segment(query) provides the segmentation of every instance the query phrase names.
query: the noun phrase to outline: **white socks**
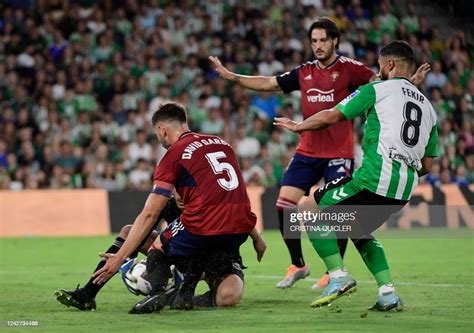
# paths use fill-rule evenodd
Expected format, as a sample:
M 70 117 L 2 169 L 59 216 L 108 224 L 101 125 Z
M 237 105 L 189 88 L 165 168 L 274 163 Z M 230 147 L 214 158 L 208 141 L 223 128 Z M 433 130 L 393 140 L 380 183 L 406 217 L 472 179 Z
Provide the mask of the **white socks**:
M 388 293 L 396 291 L 395 290 L 395 288 L 393 284 L 386 284 L 379 287 L 378 295 L 379 294 L 381 296 Z
M 340 269 L 338 269 L 334 271 L 329 272 L 330 279 L 334 278 L 338 278 L 345 277 L 348 275 L 348 271 L 344 268 Z

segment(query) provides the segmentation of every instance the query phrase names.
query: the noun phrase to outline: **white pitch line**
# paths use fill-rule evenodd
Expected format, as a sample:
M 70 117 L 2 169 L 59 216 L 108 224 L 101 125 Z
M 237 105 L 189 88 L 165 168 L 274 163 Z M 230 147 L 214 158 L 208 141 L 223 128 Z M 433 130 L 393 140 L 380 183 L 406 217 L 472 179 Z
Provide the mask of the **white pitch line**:
M 474 285 L 466 284 L 438 284 L 428 283 L 406 282 L 399 282 L 395 281 L 395 285 L 411 286 L 430 287 L 446 288 L 467 287 L 474 287 Z M 272 275 L 245 275 L 245 277 L 252 278 L 268 280 L 278 280 L 282 278 L 282 276 Z M 364 284 L 376 284 L 376 281 L 371 281 L 357 280 L 357 283 Z M 313 283 L 317 280 L 312 278 L 307 278 L 302 280 L 309 283 Z

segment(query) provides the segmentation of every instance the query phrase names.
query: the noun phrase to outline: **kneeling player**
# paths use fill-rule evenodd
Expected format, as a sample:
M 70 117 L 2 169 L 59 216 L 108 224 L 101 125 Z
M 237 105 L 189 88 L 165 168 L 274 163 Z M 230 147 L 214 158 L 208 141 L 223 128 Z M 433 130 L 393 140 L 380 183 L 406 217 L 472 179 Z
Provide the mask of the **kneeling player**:
M 243 292 L 243 283 L 244 277 L 242 260 L 239 253 L 223 253 L 217 252 L 209 255 L 205 263 L 205 280 L 209 286 L 210 290 L 202 295 L 194 297 L 194 305 L 202 307 L 223 306 L 232 306 L 237 304 L 241 299 Z M 55 292 L 58 301 L 68 307 L 72 306 L 84 311 L 96 309 L 96 303 L 95 299 L 100 290 L 106 284 L 94 284 L 91 278 L 84 287 L 73 290 L 60 289 Z M 156 223 L 153 229 L 155 230 L 161 220 L 172 222 L 181 214 L 181 210 L 177 205 L 174 199 L 171 198 Z M 135 258 L 140 252 L 146 255 L 150 247 L 159 235 L 158 231 L 153 230 L 137 249 L 130 257 Z M 115 253 L 118 251 L 130 232 L 132 225 L 126 225 L 121 229 L 119 235 L 106 253 Z M 104 266 L 106 260 L 102 259 L 93 272 L 97 271 Z
M 178 232 L 186 237 L 172 237 L 176 240 L 186 238 L 193 240 L 185 245 L 186 251 L 179 254 L 159 246 L 149 251 L 146 268 L 147 278 L 152 286 L 149 299 L 135 306 L 130 313 L 146 313 L 159 311 L 166 306 L 166 289 L 170 266 L 175 257 L 193 258 L 204 250 L 238 250 L 250 235 L 254 241 L 254 245 L 260 260 L 266 248 L 264 241 L 255 230 L 256 216 L 252 213 L 242 174 L 232 147 L 219 137 L 190 132 L 187 122 L 187 115 L 184 107 L 175 103 L 167 103 L 159 107 L 152 117 L 152 126 L 159 141 L 168 151 L 155 169 L 154 178 L 154 186 L 145 203 L 142 211 L 137 217 L 126 241 L 116 254 L 105 254 L 107 261 L 103 268 L 94 273 L 94 283 L 101 284 L 106 281 L 118 271 L 124 259 L 130 256 L 138 244 L 145 238 L 173 190 L 177 192 L 183 200 L 185 207 L 178 223 L 173 225 L 176 229 L 166 229 L 160 238 L 170 238 Z M 193 306 L 186 297 L 186 306 Z M 189 272 L 183 285 L 191 285 L 186 283 Z

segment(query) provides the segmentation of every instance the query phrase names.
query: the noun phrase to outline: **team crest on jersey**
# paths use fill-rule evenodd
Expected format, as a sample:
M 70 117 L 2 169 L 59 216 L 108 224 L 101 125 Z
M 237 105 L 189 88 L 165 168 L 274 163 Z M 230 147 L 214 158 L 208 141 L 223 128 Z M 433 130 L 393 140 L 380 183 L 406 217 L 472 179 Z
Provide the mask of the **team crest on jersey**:
M 340 75 L 341 74 L 337 71 L 332 71 L 330 75 L 331 75 L 333 82 L 335 82 Z
M 358 90 L 356 90 L 353 92 L 341 101 L 339 104 L 344 106 L 348 103 L 347 102 L 360 93 L 360 91 Z

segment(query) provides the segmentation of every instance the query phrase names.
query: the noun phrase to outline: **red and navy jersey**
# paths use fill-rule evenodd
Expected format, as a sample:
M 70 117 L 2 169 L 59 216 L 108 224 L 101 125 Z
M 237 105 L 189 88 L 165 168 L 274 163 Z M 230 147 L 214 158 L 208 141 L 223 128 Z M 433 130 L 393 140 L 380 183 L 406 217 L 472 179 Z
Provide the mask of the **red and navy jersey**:
M 308 62 L 292 70 L 277 77 L 277 81 L 284 94 L 296 90 L 300 90 L 302 99 L 302 112 L 305 119 L 319 112 L 333 107 L 360 86 L 368 83 L 374 74 L 371 70 L 361 63 L 349 58 L 339 56 L 332 64 L 325 68 L 320 68 L 317 61 Z M 318 158 L 354 158 L 353 120 L 340 123 L 321 131 L 306 131 L 301 134 L 297 152 L 306 156 Z
M 155 169 L 153 193 L 170 197 L 174 188 L 183 200 L 185 207 L 180 219 L 185 228 L 192 233 L 200 235 L 212 235 L 246 233 L 250 233 L 256 224 L 256 216 L 251 211 L 250 204 L 245 185 L 237 159 L 231 146 L 219 137 L 188 132 L 182 135 L 169 149 Z

